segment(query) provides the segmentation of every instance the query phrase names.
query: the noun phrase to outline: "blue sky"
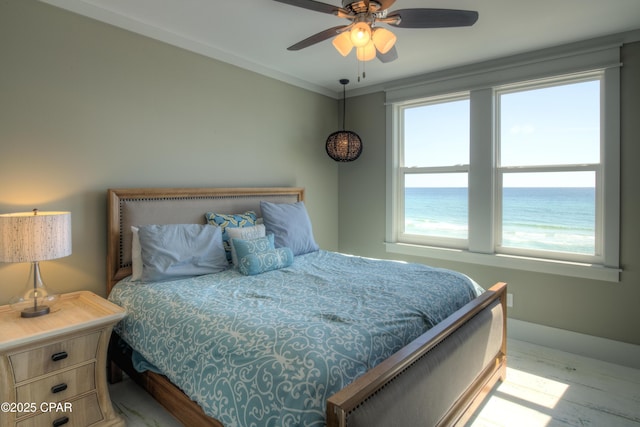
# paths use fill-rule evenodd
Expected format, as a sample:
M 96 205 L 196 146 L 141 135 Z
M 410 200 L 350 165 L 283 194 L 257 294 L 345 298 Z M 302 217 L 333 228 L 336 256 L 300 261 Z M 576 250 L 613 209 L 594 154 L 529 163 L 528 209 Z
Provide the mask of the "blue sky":
M 501 141 L 501 164 L 505 166 L 518 166 L 598 163 L 600 159 L 599 149 L 600 129 L 600 82 L 596 80 L 582 82 L 523 91 L 502 93 L 500 97 L 501 115 L 498 131 Z M 444 166 L 469 163 L 469 100 L 459 100 L 419 107 L 405 110 L 405 166 Z M 505 180 L 505 186 L 556 186 L 569 187 L 594 185 L 594 175 L 590 172 L 573 172 L 558 174 L 514 174 Z M 457 176 L 411 176 L 407 181 L 407 186 L 465 186 L 466 174 L 457 174 Z

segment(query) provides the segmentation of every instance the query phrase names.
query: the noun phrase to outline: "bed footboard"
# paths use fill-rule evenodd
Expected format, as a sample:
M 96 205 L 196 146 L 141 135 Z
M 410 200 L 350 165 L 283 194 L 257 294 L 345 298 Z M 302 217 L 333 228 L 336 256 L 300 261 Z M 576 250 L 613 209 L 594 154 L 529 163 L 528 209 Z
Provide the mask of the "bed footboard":
M 481 296 L 456 312 L 443 322 L 328 399 L 327 410 L 327 425 L 333 427 L 386 426 L 390 425 L 405 426 L 440 426 L 461 425 L 468 420 L 498 380 L 504 379 L 506 372 L 506 284 L 499 282 Z

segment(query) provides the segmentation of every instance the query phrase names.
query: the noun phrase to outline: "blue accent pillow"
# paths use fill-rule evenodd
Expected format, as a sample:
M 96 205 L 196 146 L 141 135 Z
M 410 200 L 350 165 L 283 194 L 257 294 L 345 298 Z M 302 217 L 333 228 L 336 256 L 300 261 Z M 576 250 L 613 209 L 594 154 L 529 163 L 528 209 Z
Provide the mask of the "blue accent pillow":
M 274 235 L 272 234 L 265 235 L 267 236 L 251 239 L 240 239 L 232 238 L 232 244 L 235 249 L 236 256 L 239 262 L 240 259 L 248 255 L 275 249 L 274 242 Z
M 294 255 L 300 255 L 319 250 L 313 235 L 311 223 L 303 201 L 291 204 L 285 203 L 281 204 L 262 201 L 260 204 L 266 232 L 275 234 L 275 248 L 286 247 L 290 248 Z
M 290 248 L 283 248 L 271 249 L 264 251 L 248 254 L 243 257 L 239 258 L 239 263 L 238 267 L 240 272 L 245 275 L 254 275 L 290 266 L 293 262 L 294 256 Z
M 230 238 L 226 230 L 228 228 L 236 228 L 256 225 L 257 217 L 256 213 L 253 211 L 246 211 L 245 213 L 239 214 L 224 214 L 209 212 L 205 213 L 205 218 L 208 224 L 214 225 L 220 227 L 222 231 L 222 236 L 223 246 L 226 252 L 228 262 L 232 264 L 232 250 L 230 242 Z
M 225 270 L 229 267 L 222 243 L 222 232 L 220 228 L 208 225 L 194 224 L 172 224 L 168 225 L 148 225 L 140 226 L 138 232 L 140 242 L 143 267 L 141 281 L 157 281 L 215 273 Z

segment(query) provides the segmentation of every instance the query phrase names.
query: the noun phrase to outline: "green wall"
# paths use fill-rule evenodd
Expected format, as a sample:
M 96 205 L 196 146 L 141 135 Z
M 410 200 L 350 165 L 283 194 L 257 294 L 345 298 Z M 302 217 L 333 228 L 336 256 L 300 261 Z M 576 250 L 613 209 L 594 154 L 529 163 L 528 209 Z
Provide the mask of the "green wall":
M 31 0 L 0 0 L 0 211 L 71 210 L 73 228 L 73 255 L 41 264 L 46 283 L 62 292 L 85 288 L 104 295 L 106 246 L 106 189 L 117 187 L 255 186 L 288 185 L 305 187 L 316 238 L 323 248 L 383 258 L 398 258 L 384 251 L 386 154 L 384 93 L 380 92 L 348 99 L 347 125 L 364 139 L 364 152 L 355 163 L 337 165 L 324 154 L 325 137 L 336 129 L 338 101 Z M 404 259 L 461 270 L 486 287 L 497 281 L 507 281 L 515 303 L 509 314 L 511 318 L 640 345 L 640 309 L 640 229 L 638 225 L 640 168 L 635 164 L 640 155 L 640 42 L 622 48 L 622 137 L 621 282 L 611 283 L 410 257 Z M 26 282 L 28 265 L 0 264 L 0 303 L 6 303 Z
M 469 264 L 406 256 L 405 260 L 450 268 L 467 273 L 485 287 L 499 281 L 508 281 L 509 293 L 514 293 L 514 305 L 509 312 L 510 317 L 528 322 L 634 344 L 640 344 L 640 256 L 640 199 L 637 184 L 640 180 L 640 169 L 637 164 L 640 159 L 640 66 L 640 43 L 623 45 L 621 76 L 621 153 L 621 265 L 623 269 L 620 283 L 604 282 Z M 362 137 L 364 148 L 360 159 L 352 164 L 340 165 L 339 174 L 340 191 L 339 198 L 339 251 L 374 257 L 399 258 L 396 254 L 386 253 L 383 243 L 385 238 L 385 198 L 386 138 L 384 92 L 349 98 L 347 115 L 349 127 Z
M 306 188 L 307 205 L 318 243 L 325 249 L 337 249 L 337 165 L 324 154 L 324 140 L 338 125 L 336 114 L 338 101 L 59 9 L 33 0 L 0 0 L 0 213 L 28 211 L 36 207 L 42 210 L 71 210 L 73 254 L 66 258 L 41 263 L 42 273 L 48 285 L 62 292 L 87 288 L 103 296 L 106 278 L 106 192 L 108 188 L 136 187 L 301 186 Z M 30 268 L 25 264 L 0 264 L 0 305 L 5 303 L 23 288 Z

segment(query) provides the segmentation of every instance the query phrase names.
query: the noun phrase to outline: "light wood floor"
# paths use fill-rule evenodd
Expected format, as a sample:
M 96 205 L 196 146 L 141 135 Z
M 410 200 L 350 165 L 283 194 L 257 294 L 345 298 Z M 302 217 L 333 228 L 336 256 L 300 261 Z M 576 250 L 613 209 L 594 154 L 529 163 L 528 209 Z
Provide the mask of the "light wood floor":
M 640 370 L 620 366 L 514 340 L 508 340 L 508 357 L 507 380 L 498 386 L 466 427 L 557 427 L 576 426 L 607 427 L 640 427 Z M 180 427 L 179 423 L 134 383 L 127 380 L 109 387 L 115 408 L 126 419 L 128 427 Z
M 616 427 L 640 427 L 640 370 L 612 364 L 514 340 L 508 340 L 507 380 L 496 388 L 467 427 L 547 427 L 570 426 Z

